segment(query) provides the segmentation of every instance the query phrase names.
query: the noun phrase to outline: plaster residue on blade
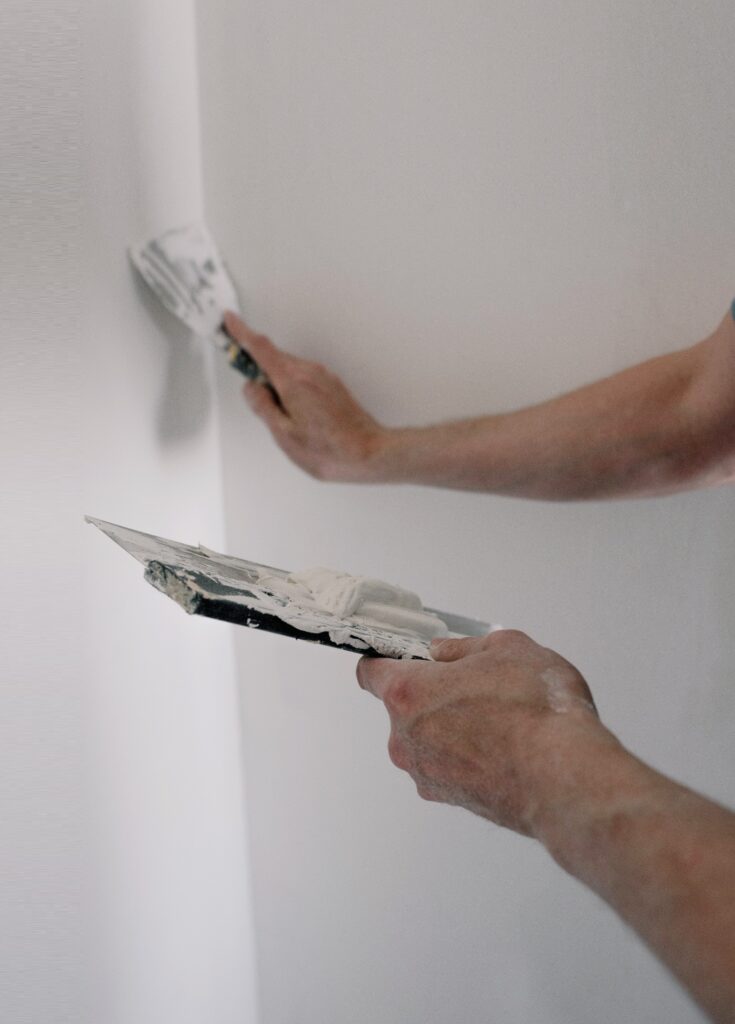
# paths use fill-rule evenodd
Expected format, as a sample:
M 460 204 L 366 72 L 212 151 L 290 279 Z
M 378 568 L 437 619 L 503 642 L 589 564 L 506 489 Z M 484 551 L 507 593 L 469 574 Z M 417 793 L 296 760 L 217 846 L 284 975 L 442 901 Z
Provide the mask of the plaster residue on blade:
M 147 568 L 152 563 L 160 563 L 176 578 L 169 581 L 175 592 L 159 587 L 189 612 L 195 609 L 197 601 L 181 598 L 184 591 L 204 599 L 222 601 L 266 615 L 274 616 L 295 629 L 310 635 L 326 634 L 334 644 L 355 647 L 361 650 L 372 650 L 387 657 L 429 659 L 429 639 L 386 628 L 358 618 L 347 619 L 292 598 L 286 588 L 277 584 L 288 579 L 288 572 L 216 553 L 205 548 L 190 546 L 88 517 L 88 521 L 100 529 Z
M 355 619 L 345 619 L 326 611 L 293 599 L 284 593 L 273 593 L 267 580 L 243 587 L 236 591 L 221 591 L 216 584 L 214 588 L 200 576 L 185 571 L 185 575 L 191 588 L 204 596 L 226 601 L 264 615 L 273 616 L 302 633 L 313 635 L 326 634 L 334 644 L 367 651 L 371 650 L 388 657 L 428 659 L 429 641 L 406 632 L 395 632 L 372 623 Z
M 220 325 L 223 313 L 229 309 L 239 310 L 237 295 L 224 263 L 206 227 L 200 223 L 173 229 L 141 245 L 129 247 L 130 259 L 146 282 L 166 308 L 185 323 L 195 333 L 204 337 L 213 335 Z

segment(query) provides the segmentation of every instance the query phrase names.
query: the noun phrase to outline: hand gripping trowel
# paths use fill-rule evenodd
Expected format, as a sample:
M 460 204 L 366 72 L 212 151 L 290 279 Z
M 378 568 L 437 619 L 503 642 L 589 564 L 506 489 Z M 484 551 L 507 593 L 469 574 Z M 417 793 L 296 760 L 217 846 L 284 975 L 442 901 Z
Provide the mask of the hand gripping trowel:
M 206 227 L 201 224 L 192 224 L 170 230 L 155 239 L 129 248 L 131 262 L 164 306 L 198 336 L 211 339 L 227 356 L 231 365 L 249 379 L 268 385 L 267 379 L 256 362 L 228 333 L 223 320 L 226 310 L 239 311 L 238 298 L 225 265 Z

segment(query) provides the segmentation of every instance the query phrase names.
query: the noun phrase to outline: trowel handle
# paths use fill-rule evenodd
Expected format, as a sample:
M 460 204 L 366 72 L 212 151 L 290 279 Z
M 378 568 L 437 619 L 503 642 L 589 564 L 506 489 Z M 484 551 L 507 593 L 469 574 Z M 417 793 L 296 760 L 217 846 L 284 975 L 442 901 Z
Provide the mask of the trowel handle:
M 232 336 L 223 322 L 219 330 L 225 340 L 224 349 L 230 365 L 250 380 L 266 386 L 280 406 L 280 400 L 274 388 L 258 364 L 250 355 Z
M 260 368 L 253 358 L 243 349 L 233 342 L 228 349 L 228 357 L 231 366 L 240 372 L 246 377 L 251 380 L 257 380 L 263 378 Z
M 226 354 L 231 366 L 240 372 L 250 380 L 265 380 L 264 376 L 255 360 L 246 352 L 227 330 L 224 323 L 219 327 L 219 332 L 222 336 L 222 347 Z

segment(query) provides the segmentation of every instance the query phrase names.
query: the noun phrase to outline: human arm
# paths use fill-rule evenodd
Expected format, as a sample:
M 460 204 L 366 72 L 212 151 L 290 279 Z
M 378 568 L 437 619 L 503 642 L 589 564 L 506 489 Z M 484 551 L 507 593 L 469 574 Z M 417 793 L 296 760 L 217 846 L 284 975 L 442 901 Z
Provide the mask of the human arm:
M 500 631 L 485 638 L 438 642 L 433 651 L 435 663 L 363 659 L 358 667 L 359 684 L 383 700 L 391 720 L 389 754 L 396 765 L 409 772 L 423 798 L 457 805 L 542 842 L 560 865 L 603 898 L 637 932 L 718 1024 L 735 1022 L 735 814 L 667 779 L 631 755 L 600 722 L 586 684 L 577 670 L 558 655 L 514 631 Z
M 491 415 L 414 428 L 389 428 L 377 422 L 359 405 L 340 380 L 319 365 L 287 355 L 230 315 L 227 327 L 268 371 L 281 398 L 281 408 L 261 385 L 246 385 L 248 401 L 292 460 L 318 479 L 357 482 L 405 482 L 550 500 L 594 499 L 659 494 L 725 482 L 735 478 L 735 321 L 729 312 L 713 334 L 695 346 L 661 356 L 542 404 L 505 414 Z

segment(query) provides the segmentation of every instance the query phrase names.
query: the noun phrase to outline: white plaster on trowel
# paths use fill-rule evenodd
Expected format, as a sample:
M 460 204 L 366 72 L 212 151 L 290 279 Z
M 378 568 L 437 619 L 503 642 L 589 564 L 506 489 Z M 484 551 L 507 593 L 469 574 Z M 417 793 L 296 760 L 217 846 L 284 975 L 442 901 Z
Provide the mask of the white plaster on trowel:
M 322 569 L 293 574 L 299 578 L 294 582 L 288 572 L 219 553 L 200 546 L 194 547 L 88 517 L 86 518 L 148 568 L 155 562 L 170 571 L 161 573 L 153 572 L 151 582 L 191 613 L 197 606 L 196 597 L 223 600 L 258 613 L 274 616 L 303 633 L 328 635 L 333 643 L 361 650 L 371 650 L 385 657 L 430 660 L 429 644 L 434 635 L 453 635 L 439 617 L 424 610 L 417 595 L 377 580 L 368 580 Z M 317 603 L 305 580 L 336 603 L 339 593 L 347 608 L 353 605 L 358 609 L 354 616 L 343 617 Z M 422 630 L 407 628 L 410 615 Z M 374 600 L 361 602 L 366 597 L 383 599 L 383 604 Z M 345 577 L 347 582 L 338 582 L 337 577 Z M 222 596 L 221 587 L 228 588 Z
M 277 592 L 301 604 L 310 605 L 343 619 L 369 626 L 376 626 L 428 640 L 449 635 L 447 626 L 439 617 L 425 610 L 419 596 L 412 592 L 378 579 L 359 576 L 324 568 L 315 568 L 290 574 L 286 579 L 275 575 L 262 575 L 259 582 L 265 587 L 274 586 Z

